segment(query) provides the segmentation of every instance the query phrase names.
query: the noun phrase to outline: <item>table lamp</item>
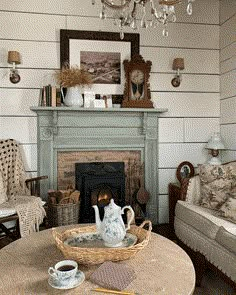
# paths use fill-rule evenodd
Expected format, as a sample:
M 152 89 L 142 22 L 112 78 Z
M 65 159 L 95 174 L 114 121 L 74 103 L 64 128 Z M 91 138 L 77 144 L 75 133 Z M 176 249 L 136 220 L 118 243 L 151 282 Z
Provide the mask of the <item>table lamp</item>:
M 211 137 L 208 142 L 206 146 L 206 149 L 212 150 L 211 151 L 212 158 L 208 161 L 209 164 L 214 165 L 220 165 L 221 163 L 221 161 L 218 156 L 219 154 L 219 150 L 221 150 L 225 149 L 225 148 L 224 144 L 222 140 L 219 132 L 215 132 Z

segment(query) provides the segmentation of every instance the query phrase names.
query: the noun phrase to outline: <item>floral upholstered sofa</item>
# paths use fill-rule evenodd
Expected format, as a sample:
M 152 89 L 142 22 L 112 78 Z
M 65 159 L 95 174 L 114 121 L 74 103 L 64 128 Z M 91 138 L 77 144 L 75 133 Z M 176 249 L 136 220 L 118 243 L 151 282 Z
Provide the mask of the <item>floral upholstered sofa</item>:
M 198 173 L 192 177 L 184 179 L 180 186 L 179 197 L 175 201 L 174 230 L 178 241 L 189 254 L 192 259 L 195 266 L 197 278 L 197 284 L 199 285 L 205 268 L 209 267 L 219 273 L 236 289 L 236 161 L 221 165 L 215 165 L 203 164 L 198 166 Z

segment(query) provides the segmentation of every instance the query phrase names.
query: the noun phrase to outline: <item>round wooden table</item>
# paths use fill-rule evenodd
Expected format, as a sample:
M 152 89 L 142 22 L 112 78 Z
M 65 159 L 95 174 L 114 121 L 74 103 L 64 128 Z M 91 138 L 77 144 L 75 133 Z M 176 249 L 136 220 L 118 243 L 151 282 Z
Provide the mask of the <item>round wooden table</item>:
M 0 250 L 0 294 L 15 295 L 38 294 L 72 294 L 87 295 L 106 294 L 90 291 L 94 288 L 99 287 L 89 281 L 89 276 L 99 265 L 88 266 L 79 265 L 79 269 L 85 273 L 86 280 L 76 288 L 68 290 L 60 290 L 52 288 L 48 283 L 48 268 L 64 258 L 62 254 L 57 248 L 53 238 L 51 229 L 47 229 L 18 240 L 13 242 Z M 193 294 L 195 283 L 195 271 L 192 263 L 189 257 L 178 245 L 162 236 L 151 232 L 151 240 L 147 246 L 133 257 L 127 260 L 119 262 L 124 264 L 135 270 L 137 278 L 127 287 L 127 290 L 131 290 L 140 295 L 146 295 L 167 294 L 172 295 L 176 294 L 185 295 Z M 56 228 L 60 231 L 81 225 L 79 225 Z

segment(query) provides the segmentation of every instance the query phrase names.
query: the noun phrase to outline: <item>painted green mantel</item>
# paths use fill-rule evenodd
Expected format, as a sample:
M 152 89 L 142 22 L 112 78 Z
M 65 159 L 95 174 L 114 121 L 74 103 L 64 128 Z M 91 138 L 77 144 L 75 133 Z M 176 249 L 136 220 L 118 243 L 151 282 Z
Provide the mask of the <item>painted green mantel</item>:
M 158 202 L 158 118 L 162 113 L 167 111 L 167 109 L 149 109 L 115 108 L 107 109 L 64 107 L 31 107 L 31 110 L 37 113 L 37 135 L 38 157 L 38 171 L 39 175 L 49 175 L 49 181 L 42 187 L 41 192 L 44 199 L 47 199 L 47 192 L 49 188 L 57 189 L 57 154 L 61 151 L 122 150 L 136 150 L 141 151 L 141 155 L 145 168 L 145 186 L 151 196 L 147 208 L 148 217 L 152 222 L 156 224 L 158 219 L 158 210 L 157 206 Z

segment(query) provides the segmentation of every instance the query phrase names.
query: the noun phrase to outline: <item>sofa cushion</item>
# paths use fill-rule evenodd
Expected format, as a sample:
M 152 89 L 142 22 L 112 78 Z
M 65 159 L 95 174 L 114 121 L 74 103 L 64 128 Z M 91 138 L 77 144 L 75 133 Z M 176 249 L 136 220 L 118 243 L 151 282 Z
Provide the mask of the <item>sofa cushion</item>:
M 219 213 L 215 210 L 214 210 L 197 205 L 191 204 L 184 201 L 179 200 L 176 205 L 175 212 L 176 217 L 177 217 L 198 230 L 208 237 L 212 239 L 215 239 L 217 233 L 220 227 L 223 226 L 227 229 L 227 228 L 231 228 L 235 225 L 232 222 L 225 220 L 219 216 Z
M 232 188 L 236 186 L 236 167 L 235 162 L 231 164 L 221 165 L 217 165 L 203 164 L 198 166 L 199 168 L 200 184 L 201 198 L 199 204 L 207 208 L 218 210 L 228 199 L 232 194 Z
M 13 215 L 17 213 L 16 209 L 11 207 L 11 206 L 8 205 L 8 202 L 4 202 L 6 203 L 0 204 L 0 218 L 5 217 L 7 217 Z M 46 203 L 45 201 L 41 200 L 42 205 L 43 207 Z
M 220 207 L 219 211 L 220 215 L 229 220 L 235 223 L 236 223 L 236 193 L 233 193 L 233 194 L 229 196 L 225 203 Z
M 0 209 L 0 218 L 5 217 L 6 217 L 16 214 L 16 210 L 14 208 L 10 209 L 12 208 L 5 209 L 7 208 L 3 209 Z
M 234 227 L 226 229 L 222 226 L 221 226 L 216 235 L 216 241 L 227 249 L 235 254 L 236 254 L 236 224 Z

